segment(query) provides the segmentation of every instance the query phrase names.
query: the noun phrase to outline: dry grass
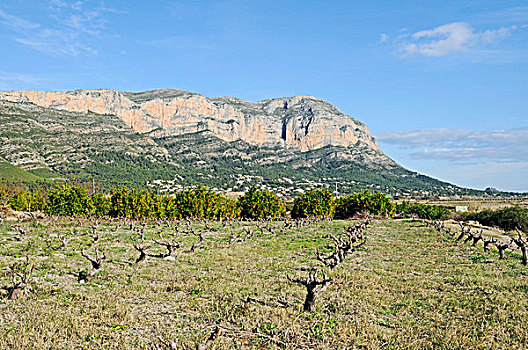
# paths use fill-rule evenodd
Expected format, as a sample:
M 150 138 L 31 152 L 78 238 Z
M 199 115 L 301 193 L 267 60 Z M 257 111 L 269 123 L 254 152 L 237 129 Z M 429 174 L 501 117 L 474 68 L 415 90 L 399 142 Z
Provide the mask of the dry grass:
M 80 227 L 77 220 L 66 221 L 42 221 L 21 224 L 31 229 L 23 239 L 10 224 L 2 223 L 0 227 L 0 265 L 4 268 L 28 254 L 35 265 L 33 289 L 27 300 L 0 299 L 0 349 L 154 349 L 162 345 L 159 339 L 172 340 L 181 348 L 192 349 L 207 338 L 216 325 L 220 326 L 220 334 L 212 348 L 219 349 L 283 348 L 290 349 L 521 349 L 528 345 L 528 303 L 527 270 L 516 257 L 500 262 L 495 252 L 483 253 L 482 249 L 456 243 L 452 237 L 424 227 L 422 223 L 409 221 L 377 221 L 367 231 L 368 243 L 328 274 L 334 280 L 316 302 L 316 312 L 310 314 L 301 312 L 305 291 L 303 287 L 289 282 L 285 275 L 303 276 L 310 267 L 322 265 L 315 259 L 315 249 L 332 244 L 327 235 L 341 230 L 348 222 L 340 221 L 315 223 L 301 228 L 262 235 L 259 230 L 250 240 L 228 244 L 230 233 L 218 223 L 211 223 L 214 229 L 205 234 L 205 243 L 193 253 L 187 252 L 198 237 L 181 233 L 179 239 L 183 246 L 178 250 L 174 261 L 151 258 L 137 265 L 133 263 L 139 254 L 133 247 L 139 236 L 124 226 L 115 232 L 115 223 L 100 223 L 100 231 L 105 233 L 96 245 L 109 255 L 101 270 L 89 284 L 77 283 L 78 272 L 89 270 L 90 263 L 80 255 L 80 249 L 91 243 L 89 222 Z M 50 250 L 45 241 L 46 233 L 69 235 L 72 228 L 75 236 L 65 249 Z M 146 240 L 156 237 L 157 227 L 151 223 L 146 229 Z M 242 232 L 242 225 L 254 227 L 254 223 L 235 224 L 235 230 Z M 60 246 L 58 238 L 52 238 L 51 248 Z M 3 276 L 0 285 L 9 286 L 10 279 Z M 162 247 L 153 244 L 150 253 L 161 251 Z M 203 224 L 194 223 L 195 229 L 204 228 Z M 93 246 L 86 251 L 93 255 Z

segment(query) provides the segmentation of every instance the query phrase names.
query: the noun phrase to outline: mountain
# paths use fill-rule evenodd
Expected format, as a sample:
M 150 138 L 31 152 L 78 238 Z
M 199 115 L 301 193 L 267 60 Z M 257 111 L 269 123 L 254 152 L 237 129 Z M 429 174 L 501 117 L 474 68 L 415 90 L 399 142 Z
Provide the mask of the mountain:
M 147 184 L 160 190 L 176 189 L 182 186 L 200 183 L 231 191 L 241 191 L 253 184 L 261 184 L 288 196 L 309 186 L 337 186 L 339 191 L 344 192 L 367 187 L 392 193 L 447 194 L 468 194 L 476 191 L 461 188 L 406 170 L 384 154 L 364 123 L 342 112 L 334 106 L 320 99 L 305 95 L 249 102 L 232 97 L 209 98 L 198 94 L 179 90 L 158 90 L 136 93 L 102 89 L 59 92 L 33 91 L 14 91 L 0 92 L 0 156 L 13 165 L 33 174 L 50 178 L 95 179 L 107 186 L 119 185 L 140 186 Z

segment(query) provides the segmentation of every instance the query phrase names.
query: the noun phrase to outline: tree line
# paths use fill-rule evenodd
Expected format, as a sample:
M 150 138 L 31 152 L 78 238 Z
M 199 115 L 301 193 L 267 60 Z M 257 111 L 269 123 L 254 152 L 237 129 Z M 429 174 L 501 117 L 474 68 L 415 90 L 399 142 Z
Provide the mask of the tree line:
M 220 219 L 239 218 L 258 219 L 284 217 L 287 213 L 287 205 L 276 193 L 253 186 L 242 196 L 236 200 L 227 198 L 205 186 L 191 187 L 170 195 L 159 195 L 147 190 L 130 189 L 126 187 L 112 188 L 109 193 L 89 193 L 86 187 L 69 184 L 65 184 L 41 190 L 28 190 L 10 191 L 0 188 L 0 198 L 3 198 L 3 204 L 20 211 L 39 211 L 52 215 L 72 216 L 119 217 L 139 219 L 144 218 L 157 218 L 180 219 L 189 218 Z M 342 219 L 351 218 L 361 213 L 389 218 L 397 216 L 412 216 L 432 220 L 444 218 L 450 214 L 447 208 L 440 206 L 404 203 L 398 204 L 390 200 L 387 195 L 379 192 L 373 193 L 366 189 L 337 199 L 325 188 L 308 190 L 295 198 L 291 210 L 291 218 L 320 217 Z

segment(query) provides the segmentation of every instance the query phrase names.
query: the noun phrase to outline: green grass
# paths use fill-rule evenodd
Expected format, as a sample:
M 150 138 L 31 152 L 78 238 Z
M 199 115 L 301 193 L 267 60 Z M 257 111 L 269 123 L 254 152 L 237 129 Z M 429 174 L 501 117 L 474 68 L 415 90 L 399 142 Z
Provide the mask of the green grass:
M 205 244 L 194 253 L 187 251 L 198 238 L 181 232 L 178 239 L 182 243 L 173 261 L 150 259 L 137 265 L 132 263 L 139 254 L 132 246 L 139 236 L 125 225 L 115 232 L 116 222 L 100 223 L 102 236 L 96 245 L 109 255 L 100 273 L 88 284 L 78 284 L 76 274 L 89 268 L 89 263 L 79 255 L 80 248 L 89 244 L 90 222 L 74 219 L 61 221 L 45 220 L 38 225 L 23 223 L 32 230 L 20 241 L 11 223 L 0 223 L 0 267 L 4 268 L 28 253 L 32 262 L 36 264 L 32 294 L 24 301 L 0 299 L 0 348 L 19 349 L 153 349 L 161 345 L 160 338 L 174 341 L 181 348 L 193 348 L 208 337 L 217 324 L 221 329 L 213 348 L 218 349 L 471 349 L 522 349 L 528 344 L 526 328 L 528 313 L 527 269 L 513 256 L 501 262 L 495 252 L 485 253 L 481 249 L 458 243 L 451 237 L 426 228 L 420 222 L 377 221 L 367 231 L 368 243 L 329 273 L 333 281 L 316 302 L 316 311 L 311 314 L 301 312 L 305 289 L 286 280 L 286 275 L 303 276 L 308 268 L 321 266 L 314 256 L 315 249 L 332 244 L 328 235 L 350 223 L 343 221 L 314 223 L 301 228 L 261 235 L 259 229 L 251 239 L 229 245 L 230 225 L 224 228 L 218 223 L 211 223 L 214 229 L 205 234 Z M 45 241 L 48 235 L 69 235 L 72 228 L 78 230 L 66 249 L 49 249 Z M 149 243 L 160 228 L 151 223 L 146 228 L 146 239 Z M 242 226 L 255 227 L 253 222 L 234 223 L 234 232 L 242 232 Z M 153 243 L 149 253 L 161 252 L 161 248 Z M 51 247 L 60 245 L 57 237 L 51 237 Z M 10 278 L 2 277 L 0 285 L 10 285 Z M 175 230 L 162 226 L 166 236 Z M 247 302 L 248 296 L 261 302 Z M 86 249 L 93 256 L 93 248 Z
M 0 159 L 0 179 L 9 180 L 9 181 L 32 182 L 42 180 L 42 178 L 27 171 L 25 171 L 7 162 Z

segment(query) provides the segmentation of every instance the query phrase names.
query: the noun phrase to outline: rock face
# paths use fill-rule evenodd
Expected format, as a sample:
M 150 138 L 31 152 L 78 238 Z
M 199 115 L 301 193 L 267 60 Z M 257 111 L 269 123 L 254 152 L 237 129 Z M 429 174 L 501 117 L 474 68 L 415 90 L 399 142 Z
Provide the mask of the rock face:
M 250 144 L 260 146 L 279 146 L 302 151 L 315 150 L 329 145 L 336 146 L 367 148 L 382 153 L 373 137 L 364 123 L 343 113 L 339 109 L 320 99 L 306 95 L 266 100 L 254 103 L 231 97 L 208 98 L 201 95 L 179 90 L 158 90 L 136 93 L 102 89 L 100 90 L 80 90 L 65 92 L 23 91 L 0 92 L 0 99 L 15 102 L 29 102 L 42 107 L 81 113 L 91 112 L 116 115 L 138 133 L 147 133 L 153 137 L 175 136 L 209 130 L 217 137 L 226 141 L 242 140 Z

